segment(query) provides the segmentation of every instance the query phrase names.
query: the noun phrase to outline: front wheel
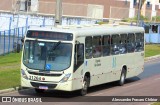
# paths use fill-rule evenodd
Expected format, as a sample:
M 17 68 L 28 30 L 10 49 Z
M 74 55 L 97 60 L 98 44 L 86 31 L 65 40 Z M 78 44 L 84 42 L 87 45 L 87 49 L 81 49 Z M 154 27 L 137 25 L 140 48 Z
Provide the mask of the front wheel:
M 83 96 L 87 94 L 87 92 L 89 84 L 89 79 L 85 76 L 83 81 L 82 88 L 80 91 L 80 95 Z
M 119 82 L 119 85 L 122 86 L 124 85 L 126 77 L 126 71 L 123 67 L 121 74 Z

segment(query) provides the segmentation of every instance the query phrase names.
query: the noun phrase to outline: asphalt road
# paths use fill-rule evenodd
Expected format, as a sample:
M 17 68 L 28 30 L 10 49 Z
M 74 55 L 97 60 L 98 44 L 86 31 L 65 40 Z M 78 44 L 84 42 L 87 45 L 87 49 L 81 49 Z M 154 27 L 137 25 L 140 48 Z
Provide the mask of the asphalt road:
M 38 98 L 43 97 L 44 100 L 45 98 L 45 101 L 50 101 L 48 102 L 38 103 L 38 105 L 76 105 L 86 105 L 90 104 L 95 105 L 138 105 L 148 105 L 153 102 L 106 102 L 107 98 L 106 96 L 114 96 L 112 97 L 121 96 L 128 96 L 126 97 L 135 96 L 158 96 L 160 97 L 160 58 L 150 61 L 146 62 L 144 66 L 145 66 L 144 71 L 143 73 L 136 77 L 132 78 L 126 80 L 126 84 L 123 86 L 119 86 L 118 87 L 117 82 L 109 83 L 93 87 L 89 88 L 89 92 L 85 97 L 79 96 L 78 97 L 77 92 L 73 92 L 69 93 L 67 92 L 53 91 L 49 91 L 43 94 L 36 94 L 34 90 L 32 89 L 23 90 L 10 93 L 2 94 L 0 96 L 25 96 L 25 97 L 29 96 L 40 97 Z M 7 105 L 11 105 L 9 104 L 16 105 L 25 105 L 28 103 L 0 103 L 0 104 Z M 37 105 L 37 103 L 32 103 L 32 105 Z

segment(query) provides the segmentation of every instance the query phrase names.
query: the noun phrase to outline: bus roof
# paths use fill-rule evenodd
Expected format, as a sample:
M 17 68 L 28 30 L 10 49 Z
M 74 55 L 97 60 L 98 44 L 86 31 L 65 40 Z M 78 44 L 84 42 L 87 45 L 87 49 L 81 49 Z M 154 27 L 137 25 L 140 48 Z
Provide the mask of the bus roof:
M 74 37 L 87 36 L 91 36 L 104 35 L 108 35 L 112 34 L 110 35 L 118 34 L 133 33 L 135 33 L 144 32 L 144 28 L 142 27 L 133 26 L 119 25 L 95 25 L 91 26 L 87 25 L 89 26 L 85 25 L 87 26 L 66 26 L 50 27 L 31 27 L 27 30 L 43 31 L 58 32 L 68 33 L 72 33 L 76 36 Z

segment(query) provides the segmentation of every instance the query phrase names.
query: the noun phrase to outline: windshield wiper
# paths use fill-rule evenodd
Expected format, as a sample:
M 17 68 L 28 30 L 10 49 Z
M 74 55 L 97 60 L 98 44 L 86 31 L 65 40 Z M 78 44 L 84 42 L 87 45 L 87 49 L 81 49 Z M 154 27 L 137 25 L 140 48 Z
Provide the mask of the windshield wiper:
M 53 48 L 54 51 L 61 43 L 61 41 L 60 41 L 58 42 L 57 42 L 55 46 Z
M 54 46 L 52 50 L 54 51 L 61 43 L 61 41 L 57 42 L 55 46 Z M 46 57 L 45 61 L 44 70 L 46 70 L 46 67 L 48 55 L 46 52 L 45 59 Z M 46 50 L 47 52 L 47 49 Z

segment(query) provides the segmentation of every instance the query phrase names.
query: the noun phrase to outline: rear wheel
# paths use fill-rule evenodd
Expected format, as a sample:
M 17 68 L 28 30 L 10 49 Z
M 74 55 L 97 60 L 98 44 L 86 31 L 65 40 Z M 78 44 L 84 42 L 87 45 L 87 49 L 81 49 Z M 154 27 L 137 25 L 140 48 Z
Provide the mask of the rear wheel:
M 124 85 L 126 77 L 126 71 L 123 67 L 121 74 L 119 82 L 119 85 L 122 86 Z
M 87 92 L 89 85 L 89 78 L 88 78 L 85 76 L 83 81 L 82 88 L 80 91 L 80 95 L 84 96 L 85 94 L 86 96 Z
M 35 92 L 39 94 L 40 93 L 44 93 L 45 90 L 41 89 L 39 89 L 35 88 Z

